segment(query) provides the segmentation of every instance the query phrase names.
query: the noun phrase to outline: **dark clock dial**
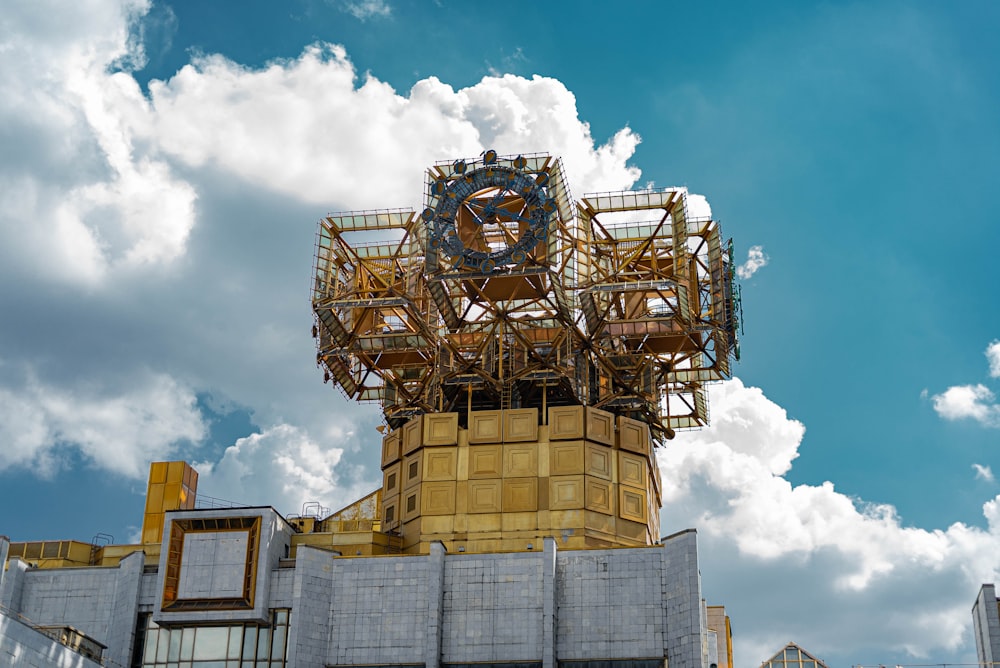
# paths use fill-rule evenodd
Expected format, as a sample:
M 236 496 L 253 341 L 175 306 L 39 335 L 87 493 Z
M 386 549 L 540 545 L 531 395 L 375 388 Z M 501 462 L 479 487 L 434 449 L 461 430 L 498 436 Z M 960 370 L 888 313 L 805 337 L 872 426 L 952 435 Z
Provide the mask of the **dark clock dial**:
M 556 207 L 547 192 L 548 174 L 544 172 L 535 173 L 525 169 L 526 161 L 522 156 L 500 165 L 495 151 L 484 152 L 483 165 L 471 168 L 463 160 L 453 163 L 451 177 L 441 179 L 431 184 L 432 204 L 422 214 L 428 233 L 431 248 L 448 256 L 456 267 L 489 272 L 498 267 L 523 264 L 537 245 L 545 239 L 550 218 Z

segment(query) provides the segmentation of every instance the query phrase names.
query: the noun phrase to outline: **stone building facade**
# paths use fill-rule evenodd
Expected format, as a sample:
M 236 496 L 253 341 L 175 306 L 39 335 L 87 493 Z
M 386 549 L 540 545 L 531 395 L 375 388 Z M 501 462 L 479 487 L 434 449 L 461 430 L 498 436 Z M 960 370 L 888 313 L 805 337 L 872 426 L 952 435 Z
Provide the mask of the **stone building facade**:
M 983 584 L 972 609 L 976 645 L 978 661 L 981 666 L 991 666 L 1000 661 L 1000 611 L 1000 602 L 997 598 L 994 584 Z
M 141 551 L 131 552 L 112 566 L 38 568 L 18 556 L 9 557 L 10 541 L 0 537 L 0 558 L 9 563 L 0 574 L 0 665 L 87 668 L 101 664 L 37 629 L 68 628 L 98 649 L 102 665 L 119 667 L 222 668 L 387 666 L 545 668 L 602 666 L 708 668 L 709 644 L 698 566 L 696 531 L 690 530 L 665 538 L 661 545 L 632 548 L 565 550 L 551 537 L 527 551 L 500 553 L 450 552 L 439 542 L 426 554 L 355 556 L 300 544 L 289 559 L 296 528 L 270 507 L 167 511 L 158 563 Z

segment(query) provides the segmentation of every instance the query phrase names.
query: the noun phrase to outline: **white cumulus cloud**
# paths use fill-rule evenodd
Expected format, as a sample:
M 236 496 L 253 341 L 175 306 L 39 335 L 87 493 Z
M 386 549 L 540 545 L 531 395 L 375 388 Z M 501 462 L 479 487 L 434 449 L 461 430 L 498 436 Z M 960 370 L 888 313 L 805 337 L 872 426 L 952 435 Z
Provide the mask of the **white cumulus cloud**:
M 316 220 L 329 210 L 422 206 L 424 169 L 439 160 L 476 156 L 490 146 L 504 153 L 550 152 L 563 158 L 574 192 L 629 188 L 640 174 L 629 162 L 640 139 L 627 126 L 599 145 L 577 113 L 576 98 L 559 80 L 543 77 L 490 77 L 458 90 L 431 76 L 400 92 L 371 75 L 359 76 L 342 46 L 321 43 L 305 48 L 300 56 L 253 69 L 214 54 L 199 56 L 167 80 L 151 82 L 147 94 L 129 69 L 141 65 L 144 55 L 134 21 L 151 8 L 145 1 L 94 2 L 63 6 L 53 2 L 14 2 L 3 11 L 0 68 L 0 175 L 8 187 L 0 189 L 0 353 L 32 369 L 33 378 L 6 376 L 0 386 L 6 447 L 0 454 L 0 467 L 29 466 L 52 473 L 74 451 L 96 466 L 141 477 L 149 460 L 177 453 L 177 442 L 201 440 L 206 430 L 194 397 L 208 395 L 244 410 L 263 434 L 241 443 L 206 479 L 233 482 L 236 468 L 247 469 L 246 480 L 275 473 L 295 481 L 295 491 L 275 491 L 297 511 L 293 493 L 306 492 L 325 505 L 335 505 L 351 484 L 321 482 L 358 476 L 362 460 L 377 471 L 377 456 L 364 458 L 360 441 L 341 442 L 352 429 L 373 426 L 377 408 L 347 403 L 322 383 L 309 333 L 309 307 L 304 298 Z M 389 12 L 386 2 L 350 3 L 366 17 Z M 261 442 L 279 443 L 288 456 L 278 461 L 259 455 Z M 349 445 L 351 465 L 331 454 Z M 56 354 L 75 363 L 51 364 Z
M 989 373 L 992 378 L 1000 378 L 1000 340 L 995 340 L 990 343 L 985 352 L 989 365 Z
M 344 10 L 356 18 L 363 21 L 376 16 L 386 17 L 391 14 L 391 7 L 383 0 L 344 0 L 343 5 Z
M 596 146 L 587 124 L 578 119 L 575 97 L 558 80 L 536 76 L 530 79 L 515 76 L 489 77 L 470 87 L 457 90 L 433 77 L 418 81 L 405 96 L 368 74 L 361 82 L 343 47 L 318 43 L 306 49 L 298 59 L 273 63 L 264 69 L 250 69 L 217 55 L 203 56 L 166 81 L 149 84 L 155 121 L 147 130 L 165 153 L 194 166 L 213 165 L 249 182 L 307 202 L 350 209 L 421 206 L 423 170 L 437 161 L 478 155 L 487 147 L 503 153 L 549 152 L 562 157 L 574 192 L 628 188 L 639 178 L 639 170 L 626 165 L 640 139 L 627 128 L 618 131 L 606 145 Z
M 949 387 L 945 392 L 931 397 L 934 410 L 943 418 L 949 420 L 972 419 L 987 427 L 1000 427 L 1000 405 L 995 403 L 995 395 L 990 389 L 981 384 Z
M 129 38 L 129 26 L 150 7 L 146 2 L 128 1 L 119 3 L 15 3 L 4 11 L 3 60 L 0 64 L 0 121 L 5 157 L 0 160 L 0 171 L 7 186 L 0 195 L 0 233 L 6 241 L 0 248 L 0 257 L 7 265 L 46 279 L 92 286 L 117 269 L 129 271 L 142 266 L 168 264 L 183 254 L 194 220 L 195 189 L 176 176 L 160 154 L 137 138 L 149 121 L 149 105 L 130 73 L 109 71 L 125 63 L 142 63 L 142 47 Z
M 199 491 L 221 499 L 252 505 L 271 505 L 285 515 L 299 513 L 305 503 L 316 502 L 334 510 L 371 492 L 381 484 L 381 476 L 374 474 L 366 481 L 364 471 L 339 466 L 350 434 L 342 433 L 337 437 L 324 439 L 322 444 L 312 439 L 302 429 L 286 424 L 280 424 L 241 439 L 227 449 L 219 462 L 202 462 L 194 465 L 199 472 Z
M 985 384 L 972 384 L 953 386 L 941 393 L 931 396 L 933 408 L 941 417 L 947 420 L 971 419 L 987 427 L 1000 427 L 1000 404 L 996 400 L 996 395 Z M 988 360 L 990 377 L 1000 377 L 1000 340 L 994 340 L 989 344 L 984 353 Z M 922 396 L 927 394 L 926 389 Z
M 505 153 L 550 152 L 563 158 L 573 195 L 628 188 L 638 181 L 640 171 L 629 163 L 641 138 L 626 126 L 598 145 L 565 84 L 548 77 L 492 76 L 458 90 L 431 76 L 400 92 L 372 75 L 359 76 L 343 47 L 320 42 L 298 56 L 254 69 L 212 53 L 200 56 L 167 80 L 152 82 L 147 95 L 121 63 L 141 61 L 142 49 L 128 38 L 130 21 L 150 8 L 146 1 L 57 3 L 51 0 L 6 3 L 0 22 L 0 141 L 0 276 L 0 357 L 20 359 L 33 372 L 20 379 L 0 368 L 0 469 L 19 466 L 52 473 L 74 451 L 95 467 L 141 478 L 150 459 L 170 458 L 187 442 L 201 442 L 207 430 L 195 393 L 208 393 L 242 407 L 260 430 L 200 464 L 200 491 L 239 502 L 270 504 L 289 514 L 311 500 L 333 508 L 356 499 L 378 485 L 377 436 L 358 436 L 376 410 L 345 403 L 321 383 L 314 359 L 305 291 L 313 244 L 314 221 L 328 210 L 421 206 L 422 170 L 438 160 L 477 156 L 486 147 Z M 968 642 L 969 603 L 980 582 L 995 580 L 1000 528 L 1000 497 L 984 504 L 987 530 L 958 524 L 934 532 L 906 526 L 890 506 L 848 498 L 830 483 L 794 486 L 784 478 L 798 455 L 806 429 L 758 390 L 734 381 L 713 387 L 713 427 L 679 435 L 659 456 L 666 483 L 665 526 L 700 528 L 705 581 L 717 581 L 738 624 L 738 656 L 764 657 L 792 637 L 820 653 L 842 638 L 900 648 L 914 656 Z M 959 417 L 995 416 L 992 393 L 981 385 L 963 394 L 942 394 L 942 406 Z M 753 274 L 768 258 L 756 245 L 740 269 Z M 987 349 L 992 375 L 1000 377 L 1000 342 Z M 353 5 L 375 17 L 388 5 L 371 1 Z M 373 452 L 368 468 L 351 460 L 361 447 Z
M 763 246 L 755 245 L 749 248 L 747 260 L 742 264 L 737 267 L 736 272 L 739 278 L 744 279 L 748 279 L 754 275 L 757 271 L 767 265 L 770 258 L 764 253 Z
M 989 465 L 982 465 L 975 463 L 971 465 L 975 473 L 975 478 L 989 482 L 995 482 L 995 477 Z
M 837 651 L 837 637 L 850 634 L 853 646 L 889 647 L 917 658 L 933 651 L 959 651 L 970 639 L 969 601 L 981 582 L 993 581 L 1000 571 L 993 556 L 1000 547 L 1000 497 L 983 505 L 988 530 L 957 523 L 942 531 L 907 527 L 891 505 L 855 499 L 837 491 L 833 483 L 793 485 L 783 477 L 797 455 L 806 430 L 759 391 L 735 379 L 711 388 L 713 424 L 701 431 L 681 433 L 658 454 L 664 481 L 669 481 L 664 498 L 664 525 L 674 528 L 696 526 L 701 534 L 702 571 L 725 599 L 727 590 L 741 593 L 734 607 L 720 599 L 742 626 L 736 640 L 740 656 L 764 656 L 790 637 L 819 653 Z M 811 606 L 809 615 L 799 615 L 794 590 L 810 601 L 831 600 L 837 605 Z M 897 597 L 905 590 L 905 604 Z
M 75 387 L 57 387 L 43 384 L 34 378 L 16 389 L 0 386 L 0 439 L 5 445 L 0 451 L 0 470 L 15 466 L 32 468 L 41 475 L 51 475 L 64 466 L 69 449 L 78 450 L 88 463 L 124 475 L 137 478 L 144 476 L 149 461 L 172 456 L 180 442 L 198 442 L 206 435 L 206 427 L 191 389 L 167 375 L 147 373 L 132 380 L 128 387 L 110 391 L 96 382 L 82 383 Z

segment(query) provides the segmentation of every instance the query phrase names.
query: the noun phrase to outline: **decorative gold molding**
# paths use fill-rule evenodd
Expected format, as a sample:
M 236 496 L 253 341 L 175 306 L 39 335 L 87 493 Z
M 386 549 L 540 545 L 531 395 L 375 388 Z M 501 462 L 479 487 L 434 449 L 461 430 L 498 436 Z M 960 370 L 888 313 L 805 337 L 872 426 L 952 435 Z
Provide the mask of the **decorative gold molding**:
M 257 554 L 259 542 L 261 517 L 194 518 L 175 519 L 171 521 L 161 610 L 173 612 L 180 611 L 217 609 L 252 609 L 254 605 L 257 567 Z M 202 533 L 244 532 L 248 536 L 244 566 L 242 597 L 206 598 L 180 598 L 179 593 L 180 576 L 183 563 L 184 542 L 187 534 Z

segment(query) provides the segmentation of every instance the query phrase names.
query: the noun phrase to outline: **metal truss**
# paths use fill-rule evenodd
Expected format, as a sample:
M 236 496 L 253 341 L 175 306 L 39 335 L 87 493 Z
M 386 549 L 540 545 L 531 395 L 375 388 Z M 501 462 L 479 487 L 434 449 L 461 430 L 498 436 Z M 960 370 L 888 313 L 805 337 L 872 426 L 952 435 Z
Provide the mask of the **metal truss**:
M 737 355 L 739 301 L 730 248 L 724 249 L 717 222 L 688 216 L 686 188 L 600 194 L 573 201 L 559 160 L 547 155 L 500 156 L 489 150 L 477 159 L 438 163 L 426 171 L 424 211 L 403 210 L 365 211 L 331 215 L 320 221 L 312 298 L 319 365 L 350 399 L 381 402 L 387 421 L 394 429 L 417 413 L 454 410 L 464 418 L 470 410 L 533 407 L 576 404 L 591 405 L 649 422 L 656 440 L 673 437 L 674 430 L 706 425 L 708 415 L 703 385 L 729 376 L 731 359 Z

